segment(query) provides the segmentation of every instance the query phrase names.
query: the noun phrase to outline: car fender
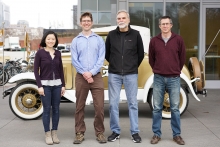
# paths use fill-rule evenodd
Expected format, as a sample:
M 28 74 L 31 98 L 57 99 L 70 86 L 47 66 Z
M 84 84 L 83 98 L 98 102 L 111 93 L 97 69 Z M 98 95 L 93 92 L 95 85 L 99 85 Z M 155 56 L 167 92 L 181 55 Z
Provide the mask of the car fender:
M 65 90 L 65 94 L 62 96 L 69 100 L 75 103 L 76 103 L 75 90 L 71 90 L 73 89 L 69 90 Z M 91 92 L 89 90 L 85 104 L 87 105 L 91 105 L 89 104 L 93 103 L 93 100 Z
M 69 90 L 65 90 L 65 92 L 63 96 L 64 97 L 69 100 L 75 103 L 76 103 L 75 92 L 75 90 L 71 90 L 73 89 Z
M 152 74 L 148 79 L 146 83 L 145 84 L 144 88 L 143 103 L 146 103 L 147 102 L 148 92 L 149 94 L 149 89 L 152 87 L 153 83 L 154 74 Z M 194 79 L 190 81 L 187 76 L 183 73 L 181 73 L 180 76 L 180 78 L 184 80 L 188 86 L 191 92 L 191 93 L 196 100 L 199 101 L 201 100 L 197 97 L 197 96 L 193 88 L 191 83 L 196 80 L 197 80 L 199 79 Z
M 197 96 L 193 88 L 191 83 L 197 80 L 199 80 L 199 78 L 196 78 L 192 80 L 189 80 L 189 79 L 185 74 L 181 72 L 180 76 L 187 84 L 191 92 L 191 93 L 196 100 L 199 101 L 201 100 L 197 97 Z
M 143 103 L 146 103 L 147 101 L 148 94 L 149 90 L 153 84 L 153 82 L 154 74 L 152 74 L 147 80 L 146 84 L 145 82 L 144 90 Z
M 25 73 L 21 73 L 16 75 L 11 78 L 10 77 L 9 83 L 13 83 L 22 81 L 26 80 L 25 81 L 31 80 L 32 81 L 36 81 L 35 77 L 33 72 L 27 72 Z M 66 90 L 64 96 L 66 98 L 75 103 L 76 101 L 75 94 L 75 90 Z M 90 105 L 93 99 L 92 100 L 92 96 L 91 93 L 89 93 L 86 101 L 86 105 Z
M 14 83 L 18 81 L 25 80 L 31 80 L 36 81 L 35 77 L 33 72 L 27 72 L 23 73 L 20 73 L 10 78 L 8 82 L 10 83 Z

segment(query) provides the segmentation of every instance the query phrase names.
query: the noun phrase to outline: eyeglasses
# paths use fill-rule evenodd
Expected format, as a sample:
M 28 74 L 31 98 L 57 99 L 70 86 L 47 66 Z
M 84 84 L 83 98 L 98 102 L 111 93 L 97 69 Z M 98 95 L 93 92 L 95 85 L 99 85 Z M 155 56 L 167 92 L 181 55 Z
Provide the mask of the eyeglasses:
M 90 20 L 83 20 L 80 22 L 87 23 L 85 22 L 89 23 L 92 21 Z
M 165 26 L 166 24 L 166 26 L 172 23 L 163 23 L 159 25 Z

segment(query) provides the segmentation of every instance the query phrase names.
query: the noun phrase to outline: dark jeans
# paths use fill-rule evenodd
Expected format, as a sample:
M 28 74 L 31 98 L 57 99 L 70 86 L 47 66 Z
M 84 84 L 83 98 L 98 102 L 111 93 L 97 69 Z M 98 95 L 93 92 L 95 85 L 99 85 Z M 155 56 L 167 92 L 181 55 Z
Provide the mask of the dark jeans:
M 44 92 L 45 96 L 41 96 L 41 100 L 43 104 L 43 112 L 42 119 L 44 127 L 44 131 L 46 132 L 50 131 L 50 111 L 52 106 L 52 130 L 57 130 L 59 121 L 59 110 L 61 95 L 61 90 L 62 86 L 60 85 L 58 86 L 43 86 L 44 90 Z

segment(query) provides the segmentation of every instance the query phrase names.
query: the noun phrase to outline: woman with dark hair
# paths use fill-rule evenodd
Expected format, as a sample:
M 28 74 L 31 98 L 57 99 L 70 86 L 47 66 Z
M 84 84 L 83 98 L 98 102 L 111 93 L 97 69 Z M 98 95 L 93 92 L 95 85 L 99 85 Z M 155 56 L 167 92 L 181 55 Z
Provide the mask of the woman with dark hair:
M 59 120 L 59 109 L 61 96 L 63 96 L 65 92 L 65 83 L 64 79 L 63 68 L 60 51 L 53 49 L 57 47 L 58 43 L 58 39 L 56 34 L 52 31 L 47 31 L 44 35 L 41 41 L 40 46 L 44 48 L 42 49 L 37 51 L 36 56 L 35 54 L 34 68 L 34 72 L 38 88 L 38 91 L 41 96 L 41 100 L 43 104 L 43 113 L 42 118 L 45 134 L 45 139 L 47 144 L 60 143 L 60 142 L 57 136 L 57 132 Z M 50 111 L 52 107 L 52 128 L 50 131 Z

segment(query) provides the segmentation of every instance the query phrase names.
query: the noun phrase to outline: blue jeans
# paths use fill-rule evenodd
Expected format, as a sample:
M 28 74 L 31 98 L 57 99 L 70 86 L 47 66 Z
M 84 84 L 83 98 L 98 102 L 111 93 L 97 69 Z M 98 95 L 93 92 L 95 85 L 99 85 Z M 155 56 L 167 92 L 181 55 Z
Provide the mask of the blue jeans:
M 179 102 L 180 104 L 180 77 L 166 77 L 156 74 L 154 74 L 153 94 L 153 103 L 154 107 L 153 112 L 153 122 L 152 129 L 155 135 L 160 137 L 161 135 L 161 129 L 162 113 L 164 98 L 165 89 L 168 92 L 169 96 L 170 105 L 171 115 L 171 126 L 173 133 L 173 137 L 178 136 L 181 134 L 180 121 Z
M 139 132 L 138 125 L 138 110 L 137 93 L 138 83 L 137 78 L 138 80 L 138 75 L 136 74 L 125 75 L 121 75 L 109 73 L 108 79 L 109 97 L 110 104 L 109 108 L 110 118 L 110 129 L 114 132 L 118 134 L 120 134 L 119 117 L 119 107 L 120 93 L 122 85 L 123 84 L 125 89 L 127 100 L 129 112 L 130 124 L 130 130 L 131 134 L 134 134 Z
M 44 129 L 45 133 L 46 132 L 50 131 L 50 111 L 52 106 L 52 130 L 57 130 L 59 121 L 59 110 L 61 95 L 61 90 L 62 86 L 60 85 L 58 86 L 43 86 L 45 96 L 42 96 L 41 94 L 41 99 L 43 106 L 43 113 L 42 118 Z

